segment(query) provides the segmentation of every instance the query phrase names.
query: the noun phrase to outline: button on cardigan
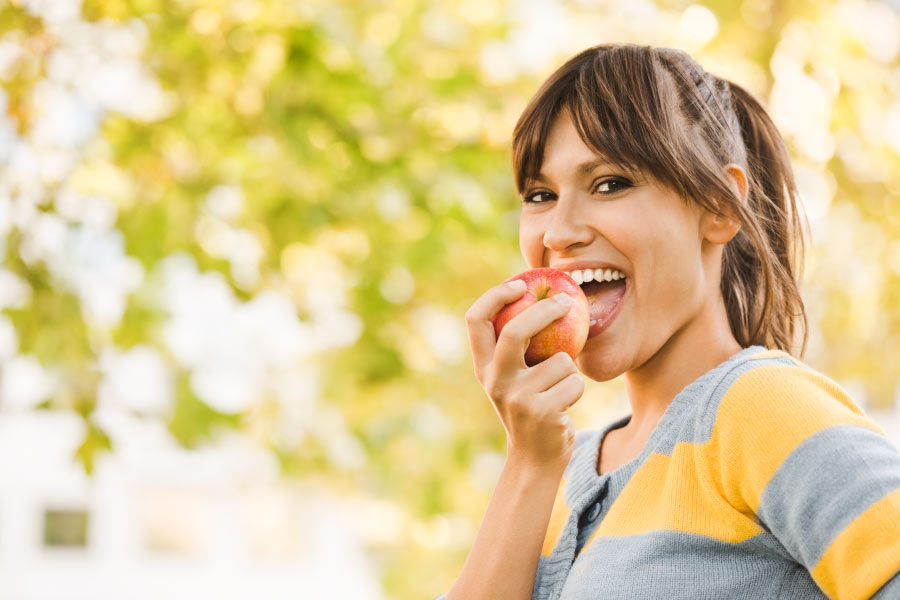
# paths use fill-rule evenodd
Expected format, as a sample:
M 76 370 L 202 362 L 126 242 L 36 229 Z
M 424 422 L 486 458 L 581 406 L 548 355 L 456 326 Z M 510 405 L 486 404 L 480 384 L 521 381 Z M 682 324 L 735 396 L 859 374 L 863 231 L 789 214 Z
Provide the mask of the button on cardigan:
M 599 475 L 596 468 L 601 439 L 609 431 L 629 423 L 630 414 L 600 429 L 577 432 L 572 458 L 565 469 L 553 507 L 534 582 L 533 600 L 770 599 L 900 599 L 900 451 L 836 382 L 780 350 L 751 345 L 688 385 L 672 400 L 638 457 L 610 472 Z

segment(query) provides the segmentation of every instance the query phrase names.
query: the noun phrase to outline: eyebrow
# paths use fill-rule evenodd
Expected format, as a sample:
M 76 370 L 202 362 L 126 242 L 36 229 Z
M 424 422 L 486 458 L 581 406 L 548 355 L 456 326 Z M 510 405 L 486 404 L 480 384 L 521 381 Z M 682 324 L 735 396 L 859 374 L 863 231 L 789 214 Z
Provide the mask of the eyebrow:
M 591 172 L 598 167 L 610 164 L 602 159 L 598 158 L 593 160 L 587 161 L 580 164 L 576 167 L 576 171 L 579 176 L 583 176 Z M 547 178 L 543 173 L 539 173 L 532 181 L 541 181 L 546 182 Z

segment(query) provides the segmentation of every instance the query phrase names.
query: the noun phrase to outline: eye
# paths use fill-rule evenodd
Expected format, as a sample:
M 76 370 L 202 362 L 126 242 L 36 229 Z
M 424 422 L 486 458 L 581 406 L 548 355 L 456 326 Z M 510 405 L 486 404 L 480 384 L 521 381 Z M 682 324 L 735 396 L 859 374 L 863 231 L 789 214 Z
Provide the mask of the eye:
M 538 199 L 542 196 L 551 195 L 547 192 L 543 191 L 537 191 L 523 196 L 523 202 L 528 203 L 533 203 L 535 204 L 539 203 L 543 203 L 547 200 Z
M 612 177 L 601 180 L 597 185 L 595 190 L 603 194 L 611 194 L 628 188 L 632 186 L 632 183 L 626 178 L 616 176 L 618 177 Z

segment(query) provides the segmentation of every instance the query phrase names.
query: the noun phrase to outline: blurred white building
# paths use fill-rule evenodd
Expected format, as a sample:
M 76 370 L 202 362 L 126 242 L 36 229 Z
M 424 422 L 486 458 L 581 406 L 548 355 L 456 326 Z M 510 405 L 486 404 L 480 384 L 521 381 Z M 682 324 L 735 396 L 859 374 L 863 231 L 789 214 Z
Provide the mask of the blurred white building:
M 73 457 L 84 436 L 84 424 L 77 415 L 63 411 L 4 411 L 0 411 L 0 568 L 0 598 L 7 600 L 237 599 L 264 598 L 268 600 L 336 598 L 383 600 L 375 568 L 367 557 L 353 524 L 352 508 L 340 500 L 279 480 L 276 458 L 234 433 L 209 448 L 187 451 L 178 446 L 157 419 L 140 419 L 123 413 L 102 414 L 102 424 L 115 443 L 116 453 L 99 458 L 93 477 L 88 478 Z

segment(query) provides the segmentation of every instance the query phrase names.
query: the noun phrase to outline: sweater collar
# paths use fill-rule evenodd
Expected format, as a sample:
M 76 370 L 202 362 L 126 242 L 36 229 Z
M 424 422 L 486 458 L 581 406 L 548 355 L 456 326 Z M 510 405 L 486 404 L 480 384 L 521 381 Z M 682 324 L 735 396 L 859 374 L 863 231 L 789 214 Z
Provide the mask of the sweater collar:
M 743 349 L 689 384 L 672 400 L 651 434 L 639 455 L 627 463 L 610 472 L 601 475 L 596 472 L 602 438 L 610 431 L 624 426 L 631 420 L 631 414 L 618 418 L 598 431 L 589 431 L 585 442 L 577 447 L 568 469 L 565 494 L 566 504 L 574 509 L 593 501 L 599 489 L 611 482 L 615 489 L 622 489 L 637 468 L 657 446 L 660 439 L 673 424 L 678 422 L 683 412 L 703 399 L 711 385 L 734 367 L 750 358 L 756 353 L 766 351 L 765 346 L 755 345 Z

